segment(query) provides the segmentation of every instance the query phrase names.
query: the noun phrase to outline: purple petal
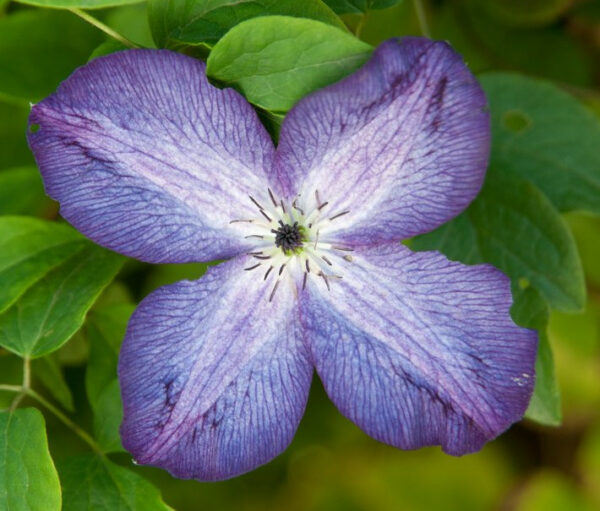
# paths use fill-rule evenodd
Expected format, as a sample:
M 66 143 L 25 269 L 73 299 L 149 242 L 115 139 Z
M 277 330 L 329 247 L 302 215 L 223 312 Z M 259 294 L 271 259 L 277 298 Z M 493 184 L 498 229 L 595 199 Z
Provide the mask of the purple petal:
M 158 289 L 143 301 L 131 319 L 120 355 L 119 372 L 124 408 L 124 418 L 121 430 L 123 444 L 139 463 L 162 467 L 178 477 L 205 480 L 219 480 L 245 472 L 267 462 L 285 449 L 291 440 L 304 411 L 312 375 L 312 367 L 297 331 L 297 309 L 294 295 L 290 289 L 281 289 L 273 301 L 269 301 L 271 288 L 257 272 L 245 271 L 242 257 L 210 269 L 203 278 L 195 282 L 186 281 Z
M 271 166 L 274 149 L 271 140 L 253 110 L 239 94 L 231 89 L 220 90 L 207 83 L 204 63 L 189 57 L 163 50 L 131 50 L 96 59 L 73 73 L 59 88 L 57 92 L 32 108 L 29 141 L 43 176 L 47 193 L 61 203 L 61 214 L 84 234 L 100 244 L 127 255 L 151 262 L 178 262 L 210 260 L 238 255 L 247 245 L 240 226 L 229 221 L 257 214 L 248 196 L 267 191 L 265 170 Z
M 533 390 L 537 337 L 535 332 L 515 325 L 509 315 L 511 297 L 508 278 L 489 265 L 467 266 L 449 261 L 437 252 L 413 253 L 401 245 L 393 244 L 354 252 L 341 280 L 332 282 L 330 293 L 311 279 L 301 302 L 301 319 L 317 371 L 329 395 L 341 412 L 374 438 L 397 447 L 408 449 L 440 444 L 445 452 L 456 455 L 476 451 L 523 415 Z
M 410 37 L 386 41 L 380 46 L 366 65 L 348 78 L 301 100 L 290 112 L 283 123 L 276 158 L 276 169 L 280 181 L 289 194 L 301 194 L 299 204 L 310 210 L 309 202 L 317 189 L 323 202 L 328 201 L 327 214 L 334 215 L 346 211 L 351 212 L 332 222 L 331 229 L 336 231 L 335 237 L 352 243 L 367 244 L 384 240 L 400 240 L 432 229 L 454 217 L 472 201 L 481 187 L 488 159 L 490 132 L 485 98 L 482 90 L 457 53 L 446 43 Z

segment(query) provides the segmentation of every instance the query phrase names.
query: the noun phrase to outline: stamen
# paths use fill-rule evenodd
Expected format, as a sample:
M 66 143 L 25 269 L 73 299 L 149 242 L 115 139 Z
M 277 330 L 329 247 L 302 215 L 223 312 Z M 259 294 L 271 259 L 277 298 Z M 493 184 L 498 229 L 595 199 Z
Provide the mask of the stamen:
M 254 258 L 262 260 L 267 260 L 271 258 L 271 256 L 269 255 L 253 255 Z
M 284 214 L 286 213 L 286 210 L 284 204 L 283 199 L 281 199 L 281 207 Z
M 278 205 L 270 188 L 268 188 L 268 192 L 271 200 L 274 206 L 277 207 Z
M 286 266 L 285 262 L 284 264 L 282 264 L 279 270 L 278 274 L 281 275 L 284 270 Z
M 318 190 L 315 190 L 315 196 L 317 205 L 317 209 L 320 209 L 320 205 L 321 203 L 319 194 Z
M 317 209 L 320 211 L 328 205 L 330 203 L 327 201 L 325 202 L 319 206 L 318 207 Z
M 262 265 L 260 264 L 262 263 L 258 263 L 254 265 L 243 269 L 246 271 L 249 271 L 254 269 Z
M 330 285 L 327 276 L 321 271 L 320 273 L 319 271 L 319 276 L 321 276 L 325 282 L 325 283 L 327 287 L 328 291 L 330 291 Z
M 260 210 L 259 210 L 262 215 L 269 221 L 272 221 L 271 217 L 265 213 L 261 208 Z
M 318 230 L 317 230 L 315 238 L 314 247 L 315 251 L 316 250 L 318 242 L 319 236 L 320 231 Z
M 354 251 L 354 249 L 346 247 L 334 246 L 330 247 L 335 250 L 344 251 L 350 251 L 350 252 Z
M 349 262 L 353 262 L 353 257 L 349 255 L 345 255 L 347 256 L 343 256 L 343 259 Z
M 305 290 L 307 281 L 308 273 L 304 273 L 303 281 L 302 290 Z
M 264 236 L 262 235 L 248 235 L 244 237 L 246 238 L 245 239 L 255 238 L 260 239 L 264 239 Z
M 310 271 L 310 264 L 308 259 L 306 259 L 305 264 L 307 273 L 310 273 L 311 269 Z
M 278 287 L 280 281 L 278 280 L 277 280 L 272 290 L 269 298 L 269 302 L 271 302 L 273 298 Z
M 253 197 L 249 195 L 249 197 L 254 204 L 262 211 L 264 208 L 261 204 L 256 201 Z
M 295 199 L 292 204 L 292 207 L 301 213 L 302 216 L 304 216 L 304 212 L 301 208 L 297 206 L 297 199 Z
M 347 210 L 330 217 L 329 218 L 330 221 L 340 217 L 349 213 L 351 211 Z
M 228 223 L 232 224 L 235 223 L 254 223 L 254 220 L 250 219 L 234 219 L 236 220 L 232 220 Z
M 264 279 L 263 279 L 265 282 L 268 277 L 270 273 L 273 269 L 273 266 L 270 266 L 266 272 L 264 276 Z
M 332 266 L 332 263 L 331 262 L 326 256 L 322 255 L 321 258 L 330 266 Z

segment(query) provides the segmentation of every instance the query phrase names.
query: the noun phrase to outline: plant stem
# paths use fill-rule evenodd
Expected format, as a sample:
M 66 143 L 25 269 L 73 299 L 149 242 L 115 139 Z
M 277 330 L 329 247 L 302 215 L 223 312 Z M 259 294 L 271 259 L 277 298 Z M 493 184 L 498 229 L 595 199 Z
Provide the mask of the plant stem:
M 0 391 L 13 392 L 14 392 L 18 393 L 22 391 L 22 386 L 14 385 L 0 384 Z
M 29 357 L 23 357 L 23 382 L 21 387 L 10 406 L 10 411 L 13 412 L 17 407 L 23 398 L 27 393 L 30 387 L 31 380 L 30 361 Z
M 17 399 L 21 400 L 24 395 L 28 395 L 37 401 L 58 418 L 63 424 L 69 428 L 85 442 L 89 445 L 94 452 L 104 457 L 104 454 L 102 450 L 95 440 L 84 430 L 78 425 L 70 419 L 60 410 L 42 396 L 32 389 L 23 386 L 0 384 L 0 391 L 16 392 L 18 395 L 13 402 L 10 409 L 11 413 L 16 408 L 15 403 Z
M 413 0 L 414 7 L 417 17 L 422 35 L 426 37 L 431 38 L 431 34 L 424 6 L 423 5 L 423 0 Z
M 367 17 L 367 12 L 363 13 L 365 14 L 362 14 L 356 26 L 354 33 L 357 38 L 360 38 L 361 33 L 366 21 Z
M 117 32 L 106 25 L 86 12 L 80 9 L 76 8 L 70 8 L 69 11 L 78 16 L 87 22 L 91 24 L 111 37 L 118 41 L 122 44 L 130 48 L 136 48 L 137 45 Z
M 85 442 L 98 454 L 102 456 L 104 455 L 101 448 L 93 438 L 84 430 L 69 418 L 60 410 L 35 391 L 29 388 L 27 394 L 36 400 L 51 412 Z

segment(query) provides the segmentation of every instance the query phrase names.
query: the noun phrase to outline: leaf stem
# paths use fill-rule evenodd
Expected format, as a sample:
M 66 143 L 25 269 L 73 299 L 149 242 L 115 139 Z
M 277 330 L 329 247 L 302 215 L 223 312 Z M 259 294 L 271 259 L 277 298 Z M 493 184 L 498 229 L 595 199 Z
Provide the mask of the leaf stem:
M 413 4 L 415 11 L 419 24 L 420 30 L 423 36 L 428 37 L 426 38 L 431 38 L 431 33 L 427 18 L 427 17 L 423 3 L 423 0 L 413 0 Z
M 84 430 L 63 413 L 63 412 L 31 388 L 27 388 L 24 386 L 0 384 L 0 391 L 16 392 L 18 395 L 13 402 L 10 409 L 11 413 L 16 408 L 15 403 L 21 400 L 24 395 L 28 395 L 34 399 L 57 417 L 63 424 L 69 428 L 85 442 L 89 445 L 92 450 L 100 456 L 104 456 L 103 451 L 94 439 Z
M 118 41 L 122 44 L 130 48 L 134 48 L 138 47 L 137 45 L 128 39 L 111 28 L 81 9 L 75 8 L 69 8 L 68 10 L 105 33 L 111 37 Z

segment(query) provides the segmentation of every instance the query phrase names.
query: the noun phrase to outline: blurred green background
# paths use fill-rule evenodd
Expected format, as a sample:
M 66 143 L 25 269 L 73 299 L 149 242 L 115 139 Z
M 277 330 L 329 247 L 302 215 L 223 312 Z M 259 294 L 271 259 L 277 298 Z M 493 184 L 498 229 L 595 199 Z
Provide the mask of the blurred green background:
M 523 421 L 478 453 L 457 459 L 442 454 L 438 447 L 405 453 L 375 442 L 342 417 L 328 400 L 319 382 L 315 380 L 305 417 L 290 448 L 273 462 L 245 476 L 221 483 L 202 483 L 176 480 L 160 470 L 137 466 L 136 470 L 160 487 L 165 501 L 178 511 L 213 510 L 313 510 L 317 511 L 408 510 L 600 510 L 600 218 L 578 213 L 566 216 L 577 240 L 586 273 L 589 299 L 585 312 L 575 315 L 552 313 L 549 331 L 562 395 L 564 424 L 559 428 L 546 428 Z M 351 14 L 343 16 L 350 29 L 359 29 L 361 38 L 374 45 L 387 38 L 400 35 L 420 35 L 428 29 L 434 38 L 448 40 L 463 56 L 475 73 L 490 70 L 512 70 L 554 81 L 600 115 L 600 0 L 431 0 L 417 3 L 405 0 L 392 8 L 370 12 L 364 16 Z M 0 170 L 34 164 L 24 137 L 29 105 L 52 92 L 74 68 L 86 62 L 96 47 L 106 39 L 102 33 L 69 12 L 35 9 L 0 0 L 0 79 L 4 93 L 0 97 Z M 153 266 L 130 262 L 104 296 L 106 302 L 121 296 L 137 300 L 159 285 L 202 274 L 203 265 Z M 89 338 L 81 333 L 55 355 L 65 371 L 66 380 L 74 396 L 79 424 L 90 426 L 92 420 L 84 389 L 85 362 L 89 346 Z M 153 46 L 144 4 L 94 11 L 103 22 L 143 46 Z M 61 459 L 86 450 L 54 417 L 46 416 L 52 454 L 60 468 Z M 30 184 L 31 195 L 16 197 L 11 212 L 55 219 L 58 209 L 49 201 L 41 201 L 41 183 L 34 179 Z M 0 351 L 0 369 L 6 381 L 19 381 L 21 362 L 16 356 Z M 112 455 L 113 460 L 131 467 L 129 455 Z M 19 84 L 27 83 L 27 91 L 10 89 L 17 74 Z

